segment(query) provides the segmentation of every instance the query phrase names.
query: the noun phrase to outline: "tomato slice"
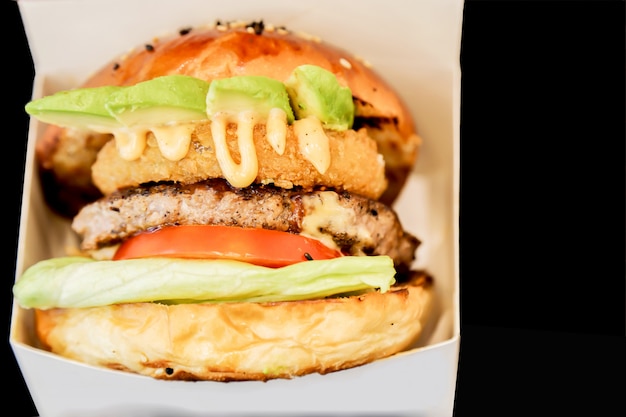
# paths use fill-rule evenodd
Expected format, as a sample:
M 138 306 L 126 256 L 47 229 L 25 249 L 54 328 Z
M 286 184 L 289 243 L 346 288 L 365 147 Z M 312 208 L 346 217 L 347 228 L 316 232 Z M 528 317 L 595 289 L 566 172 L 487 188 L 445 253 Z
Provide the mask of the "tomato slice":
M 329 248 L 317 240 L 286 232 L 253 228 L 244 228 L 224 226 L 196 225 L 167 226 L 153 231 L 142 232 L 128 239 L 121 244 L 114 256 L 114 260 L 151 257 L 170 257 L 212 259 L 232 259 L 269 267 L 279 267 L 313 259 L 329 259 L 343 256 L 339 251 Z

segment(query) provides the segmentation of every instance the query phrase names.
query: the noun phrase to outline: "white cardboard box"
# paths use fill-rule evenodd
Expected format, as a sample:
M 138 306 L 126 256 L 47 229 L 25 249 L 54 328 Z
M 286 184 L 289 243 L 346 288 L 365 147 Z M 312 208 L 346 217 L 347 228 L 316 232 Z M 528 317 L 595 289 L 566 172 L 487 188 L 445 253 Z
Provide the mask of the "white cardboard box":
M 39 349 L 33 333 L 32 313 L 14 304 L 9 340 L 39 413 L 44 417 L 134 416 L 183 417 L 215 415 L 344 414 L 451 416 L 455 391 L 460 331 L 458 253 L 460 81 L 460 47 L 463 0 L 370 0 L 360 1 L 318 0 L 314 2 L 234 0 L 227 1 L 185 0 L 18 0 L 35 67 L 33 98 L 77 85 L 106 61 L 149 39 L 191 26 L 199 26 L 220 20 L 260 20 L 318 36 L 367 60 L 400 92 L 412 111 L 424 142 L 419 158 L 405 188 L 395 206 L 406 229 L 421 239 L 415 266 L 426 269 L 435 277 L 438 310 L 432 324 L 414 349 L 371 364 L 326 375 L 315 374 L 293 379 L 264 382 L 190 382 L 166 381 L 83 365 Z M 46 258 L 63 255 L 67 245 L 76 245 L 67 220 L 56 217 L 44 204 L 34 161 L 34 146 L 44 126 L 32 119 L 29 131 L 16 271 L 16 280 L 29 265 Z

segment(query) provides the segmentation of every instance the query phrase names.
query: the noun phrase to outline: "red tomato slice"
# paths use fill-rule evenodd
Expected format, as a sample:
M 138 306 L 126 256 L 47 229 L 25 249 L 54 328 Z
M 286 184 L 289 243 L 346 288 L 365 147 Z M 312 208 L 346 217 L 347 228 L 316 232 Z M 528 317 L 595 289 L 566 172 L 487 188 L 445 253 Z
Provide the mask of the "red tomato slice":
M 144 232 L 130 238 L 121 244 L 114 256 L 114 260 L 151 257 L 170 257 L 212 259 L 232 259 L 269 267 L 279 267 L 314 259 L 329 259 L 343 256 L 340 252 L 329 248 L 317 240 L 286 232 L 253 228 L 244 228 L 224 226 L 193 225 L 169 226 L 154 231 Z

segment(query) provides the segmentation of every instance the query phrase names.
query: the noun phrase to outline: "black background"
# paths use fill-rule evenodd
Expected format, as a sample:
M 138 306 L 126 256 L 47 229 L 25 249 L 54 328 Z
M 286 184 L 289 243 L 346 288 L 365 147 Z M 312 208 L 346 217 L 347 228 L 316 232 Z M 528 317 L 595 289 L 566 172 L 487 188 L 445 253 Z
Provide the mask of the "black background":
M 469 1 L 465 5 L 462 51 L 461 182 L 461 342 L 455 415 L 553 415 L 575 410 L 575 415 L 616 415 L 622 403 L 625 348 L 624 269 L 624 141 L 624 76 L 624 3 L 620 1 L 534 2 Z M 6 405 L 16 417 L 37 415 L 8 343 L 8 334 L 21 199 L 27 123 L 23 107 L 30 98 L 33 69 L 16 2 L 4 0 L 2 13 L 5 47 L 3 54 L 3 101 L 4 123 L 9 125 L 1 166 L 5 187 L 5 218 L 2 304 L 6 334 L 6 365 L 3 378 L 12 395 Z

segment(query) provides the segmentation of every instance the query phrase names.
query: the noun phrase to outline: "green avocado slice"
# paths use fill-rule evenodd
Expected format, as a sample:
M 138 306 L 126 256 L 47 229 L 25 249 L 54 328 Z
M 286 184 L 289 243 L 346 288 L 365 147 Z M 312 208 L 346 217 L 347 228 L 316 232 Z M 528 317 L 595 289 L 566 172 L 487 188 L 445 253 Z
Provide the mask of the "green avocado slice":
M 156 78 L 114 91 L 106 101 L 105 105 L 110 114 L 122 124 L 129 127 L 139 125 L 152 126 L 175 122 L 183 122 L 207 119 L 205 99 L 209 88 L 209 83 L 198 78 L 182 75 L 170 75 Z
M 294 115 L 289 102 L 289 98 L 284 84 L 278 80 L 263 76 L 237 76 L 228 78 L 212 80 L 206 99 L 207 113 L 210 117 L 219 112 L 238 112 L 252 110 L 258 113 L 263 117 L 267 117 L 272 108 L 282 109 L 287 114 L 287 123 L 293 123 Z
M 353 125 L 355 109 L 351 90 L 341 85 L 333 73 L 321 67 L 313 65 L 301 65 L 295 69 L 285 83 L 296 118 L 303 119 L 309 116 L 315 116 L 320 120 L 325 128 L 340 131 L 350 129 Z
M 57 125 L 63 127 L 69 127 L 87 129 L 106 132 L 112 129 L 121 127 L 120 123 L 114 116 L 110 114 L 106 106 L 107 101 L 112 94 L 123 89 L 123 87 L 115 86 L 106 86 L 102 87 L 84 88 L 63 91 L 31 101 L 25 105 L 25 109 L 28 114 L 46 123 Z

